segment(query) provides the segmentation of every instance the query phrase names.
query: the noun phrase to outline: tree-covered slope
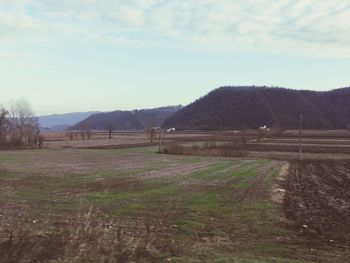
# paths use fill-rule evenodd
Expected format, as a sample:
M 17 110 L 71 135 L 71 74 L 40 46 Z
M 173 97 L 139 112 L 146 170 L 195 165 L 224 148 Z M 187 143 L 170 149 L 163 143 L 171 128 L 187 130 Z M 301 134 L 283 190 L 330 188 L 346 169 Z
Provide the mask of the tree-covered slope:
M 255 128 L 264 125 L 270 126 L 275 125 L 285 128 L 297 128 L 299 124 L 299 114 L 303 113 L 305 129 L 344 129 L 350 122 L 350 88 L 344 88 L 330 91 L 322 92 L 303 90 L 294 90 L 282 88 L 256 87 L 222 87 L 213 91 L 180 110 L 166 120 L 165 126 L 170 127 L 175 127 L 179 129 L 210 129 Z
M 161 117 L 166 118 L 170 116 L 182 107 L 180 106 L 171 106 L 167 107 L 164 107 L 152 109 L 148 109 L 128 111 L 117 111 L 94 114 L 73 126 L 70 128 L 74 130 L 84 129 L 103 130 L 108 129 L 109 125 L 112 125 L 113 129 L 118 130 L 142 130 L 150 126 L 158 126 Z

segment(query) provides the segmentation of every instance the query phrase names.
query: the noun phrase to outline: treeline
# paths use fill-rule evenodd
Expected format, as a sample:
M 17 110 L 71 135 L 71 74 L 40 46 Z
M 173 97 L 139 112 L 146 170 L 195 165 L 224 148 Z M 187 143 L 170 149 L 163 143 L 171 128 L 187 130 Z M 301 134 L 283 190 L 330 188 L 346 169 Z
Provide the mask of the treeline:
M 179 106 L 169 106 L 167 107 L 163 107 L 151 109 L 147 109 L 128 111 L 117 111 L 101 113 L 94 114 L 82 121 L 78 123 L 70 128 L 72 130 L 105 130 L 109 131 L 118 130 L 147 130 L 149 127 L 158 126 L 161 118 L 166 118 L 170 116 L 183 107 Z
M 8 106 L 0 105 L 0 148 L 27 147 L 41 147 L 44 139 L 40 134 L 39 126 L 36 118 L 29 103 L 24 100 L 19 100 L 9 104 Z
M 213 91 L 177 112 L 166 120 L 165 126 L 180 129 L 194 129 L 198 130 L 203 129 L 231 129 L 256 128 L 266 125 L 269 127 L 276 126 L 286 129 L 295 129 L 299 127 L 299 115 L 303 113 L 303 123 L 305 129 L 344 129 L 348 127 L 350 123 L 350 88 L 346 88 L 323 92 L 303 90 L 294 90 L 282 88 L 256 87 L 253 86 L 249 87 L 222 87 Z

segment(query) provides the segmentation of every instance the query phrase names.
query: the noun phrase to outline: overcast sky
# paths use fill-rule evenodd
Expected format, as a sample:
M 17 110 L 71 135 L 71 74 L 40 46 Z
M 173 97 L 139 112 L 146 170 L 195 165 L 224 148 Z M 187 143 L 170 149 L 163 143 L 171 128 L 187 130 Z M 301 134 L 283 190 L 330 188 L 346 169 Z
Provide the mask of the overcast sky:
M 350 86 L 350 0 L 145 0 L 0 0 L 0 103 L 6 103 L 11 99 L 26 98 L 32 105 L 37 114 L 60 113 L 78 111 L 148 108 L 166 105 L 187 104 L 215 88 L 225 85 L 258 85 L 279 86 L 297 89 L 325 90 Z

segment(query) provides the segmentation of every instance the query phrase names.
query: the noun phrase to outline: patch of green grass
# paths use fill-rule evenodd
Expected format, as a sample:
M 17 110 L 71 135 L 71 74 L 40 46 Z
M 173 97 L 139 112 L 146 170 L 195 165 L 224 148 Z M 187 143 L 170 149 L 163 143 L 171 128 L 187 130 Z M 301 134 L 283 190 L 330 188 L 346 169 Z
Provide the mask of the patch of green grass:
M 130 177 L 153 169 L 149 167 L 142 168 L 136 168 L 120 170 L 109 170 L 91 173 L 92 174 L 55 176 L 31 175 L 24 175 L 20 173 L 0 173 L 0 180 L 6 181 L 10 180 L 10 183 L 15 178 L 17 179 L 16 184 L 12 186 L 11 195 L 1 196 L 0 197 L 3 202 L 7 201 L 16 202 L 26 202 L 31 204 L 34 208 L 33 213 L 37 210 L 41 213 L 47 211 L 48 213 L 61 211 L 65 209 L 70 210 L 74 210 L 78 204 L 82 202 L 82 199 L 78 198 L 71 198 L 71 194 L 75 192 L 79 193 L 79 189 L 83 189 L 87 184 L 96 182 L 100 180 L 105 180 L 109 178 L 115 178 Z M 90 205 L 90 203 L 86 203 L 86 205 Z
M 103 170 L 96 172 L 95 172 L 80 176 L 78 176 L 74 175 L 79 178 L 82 182 L 91 182 L 95 180 L 95 179 L 108 178 L 129 177 L 140 174 L 150 171 L 155 170 L 153 169 L 158 168 L 161 166 L 158 164 L 156 165 L 152 165 L 147 167 L 137 168 L 122 169 L 116 170 Z
M 19 174 L 18 172 L 10 171 L 10 172 L 6 170 L 0 170 L 0 182 L 3 181 L 13 178 L 17 177 Z
M 107 213 L 115 217 L 133 215 L 137 214 L 141 215 L 151 210 L 157 210 L 161 208 L 165 208 L 171 204 L 172 197 L 179 193 L 180 186 L 171 184 L 159 185 L 157 187 L 153 187 L 146 183 L 133 185 L 132 182 L 128 187 L 122 186 L 109 191 L 98 192 L 92 193 L 88 193 L 83 196 L 83 199 L 90 204 L 100 207 Z
M 4 162 L 2 163 L 9 162 L 18 161 L 20 162 L 24 160 L 25 160 L 25 158 L 23 154 L 18 154 L 18 152 L 14 151 L 0 151 L 0 162 Z
M 152 154 L 157 153 L 158 149 L 158 146 L 148 146 L 146 147 L 133 147 L 121 149 L 121 151 L 129 153 L 137 153 L 148 154 Z
M 201 163 L 203 160 L 199 158 L 198 158 L 188 157 L 190 158 L 186 158 L 182 160 L 183 163 L 188 164 L 194 164 Z
M 228 171 L 229 168 L 233 167 L 239 163 L 241 161 L 235 160 L 231 161 L 220 161 L 216 163 L 209 165 L 208 167 L 194 172 L 189 176 L 192 180 L 196 178 L 198 184 L 203 181 L 208 181 L 216 179 L 224 179 L 228 177 L 230 177 L 230 173 Z
M 259 175 L 258 172 L 259 167 L 265 166 L 264 165 L 268 162 L 265 160 L 258 160 L 248 163 L 248 164 L 241 167 L 237 170 L 233 172 L 232 178 L 231 183 L 232 181 L 232 188 L 238 190 L 248 189 L 251 185 L 256 177 Z

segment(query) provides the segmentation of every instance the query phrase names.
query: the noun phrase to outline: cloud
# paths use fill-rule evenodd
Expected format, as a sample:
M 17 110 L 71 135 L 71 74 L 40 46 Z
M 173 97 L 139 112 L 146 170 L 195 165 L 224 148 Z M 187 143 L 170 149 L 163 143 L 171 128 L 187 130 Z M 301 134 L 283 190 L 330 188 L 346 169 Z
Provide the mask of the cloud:
M 350 2 L 342 0 L 283 0 L 279 1 L 263 0 L 134 0 L 127 1 L 119 0 L 62 0 L 58 1 L 44 0 L 0 0 L 0 42 L 8 41 L 14 43 L 20 39 L 29 43 L 39 41 L 63 41 L 70 39 L 85 42 L 94 42 L 124 45 L 159 45 L 163 42 L 167 45 L 171 43 L 176 46 L 191 46 L 195 48 L 222 50 L 236 52 L 247 51 L 275 53 L 285 53 L 305 56 L 350 57 Z

